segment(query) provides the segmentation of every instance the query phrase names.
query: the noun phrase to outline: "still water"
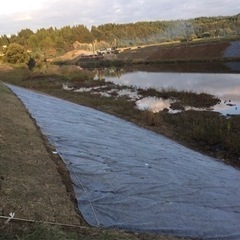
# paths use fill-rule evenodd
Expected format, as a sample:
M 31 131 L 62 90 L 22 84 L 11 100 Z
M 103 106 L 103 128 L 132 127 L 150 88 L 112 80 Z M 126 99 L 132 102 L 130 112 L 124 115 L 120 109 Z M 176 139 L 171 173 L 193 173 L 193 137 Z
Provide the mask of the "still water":
M 133 86 L 139 88 L 169 89 L 193 91 L 198 93 L 203 92 L 208 93 L 218 97 L 223 101 L 213 109 L 220 112 L 224 114 L 240 114 L 240 73 L 203 73 L 175 72 L 155 72 L 136 70 L 138 71 L 126 71 L 120 70 L 116 75 L 112 70 L 112 73 L 104 76 L 105 80 L 113 82 L 118 85 Z

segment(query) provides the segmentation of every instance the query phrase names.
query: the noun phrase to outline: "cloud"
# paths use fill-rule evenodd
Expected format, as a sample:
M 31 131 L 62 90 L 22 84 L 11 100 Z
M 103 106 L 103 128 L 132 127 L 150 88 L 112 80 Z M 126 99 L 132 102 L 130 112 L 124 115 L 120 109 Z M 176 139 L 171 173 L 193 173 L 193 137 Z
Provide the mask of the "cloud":
M 12 20 L 17 22 L 24 21 L 32 20 L 32 19 L 31 15 L 27 13 L 22 13 L 24 14 L 19 14 L 15 15 L 14 19 Z
M 47 0 L 40 0 L 36 1 L 30 0 L 20 0 L 22 1 L 16 0 L 7 0 L 1 5 L 0 12 L 1 15 L 5 15 L 7 16 L 11 15 L 15 13 L 25 12 L 37 10 L 44 8 L 46 6 Z
M 186 19 L 204 16 L 215 16 L 224 15 L 222 16 L 232 15 L 240 13 L 240 2 L 236 4 L 236 0 L 201 0 L 197 1 L 187 0 L 114 0 L 88 0 L 40 0 L 36 1 L 30 0 L 8 0 L 0 10 L 0 34 L 15 33 L 25 28 L 29 28 L 35 31 L 39 28 L 46 28 L 52 26 L 57 28 L 68 25 L 72 26 L 73 25 L 82 24 L 90 28 L 93 24 L 96 26 L 107 23 L 127 23 L 141 21 L 149 21 L 179 19 Z

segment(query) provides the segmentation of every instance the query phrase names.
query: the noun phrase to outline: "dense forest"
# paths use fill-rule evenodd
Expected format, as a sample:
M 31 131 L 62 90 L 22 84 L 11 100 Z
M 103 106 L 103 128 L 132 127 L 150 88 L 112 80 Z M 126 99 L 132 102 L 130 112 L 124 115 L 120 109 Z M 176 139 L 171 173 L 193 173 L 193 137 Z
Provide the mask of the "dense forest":
M 76 42 L 93 44 L 92 43 L 106 42 L 109 47 L 125 47 L 133 45 L 140 45 L 145 44 L 179 40 L 180 41 L 187 41 L 199 38 L 220 38 L 225 37 L 240 36 L 240 14 L 234 16 L 220 17 L 204 17 L 186 20 L 158 21 L 142 22 L 123 24 L 117 24 L 111 23 L 98 26 L 94 26 L 90 29 L 83 25 L 71 26 L 66 26 L 59 29 L 53 27 L 46 29 L 42 28 L 34 32 L 29 29 L 24 29 L 16 34 L 9 36 L 4 35 L 0 37 L 0 54 L 5 56 L 6 48 L 11 44 L 17 44 L 27 51 L 35 53 L 42 53 L 46 56 L 57 56 L 80 46 L 75 44 Z

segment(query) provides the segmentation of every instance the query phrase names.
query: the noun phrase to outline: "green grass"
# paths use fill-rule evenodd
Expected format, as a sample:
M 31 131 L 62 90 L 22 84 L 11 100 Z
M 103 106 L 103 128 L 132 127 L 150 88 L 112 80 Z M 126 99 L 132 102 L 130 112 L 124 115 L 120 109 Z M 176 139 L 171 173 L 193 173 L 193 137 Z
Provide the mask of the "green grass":
M 164 120 L 176 129 L 177 138 L 185 142 L 191 143 L 193 145 L 204 150 L 208 153 L 220 158 L 224 157 L 227 162 L 231 162 L 232 164 L 240 166 L 238 157 L 240 154 L 240 144 L 239 146 L 240 138 L 240 116 L 233 116 L 229 118 L 222 116 L 217 113 L 205 111 L 201 112 L 195 111 L 189 111 L 171 115 L 164 115 Z

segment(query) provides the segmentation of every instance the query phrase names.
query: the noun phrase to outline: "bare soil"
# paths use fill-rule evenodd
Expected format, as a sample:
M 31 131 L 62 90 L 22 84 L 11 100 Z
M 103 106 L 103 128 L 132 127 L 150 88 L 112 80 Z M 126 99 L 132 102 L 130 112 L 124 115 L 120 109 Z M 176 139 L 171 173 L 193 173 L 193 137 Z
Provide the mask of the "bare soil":
M 222 58 L 225 50 L 230 44 L 229 42 L 215 42 L 211 43 L 198 44 L 186 45 L 182 45 L 178 46 L 163 47 L 158 49 L 150 56 L 148 60 L 152 60 L 152 61 L 164 59 L 165 60 L 179 59 L 184 60 L 188 60 L 209 59 L 215 59 Z
M 232 42 L 230 41 L 211 40 L 213 41 L 202 42 L 202 41 L 198 42 L 174 43 L 175 44 L 158 45 L 142 47 L 135 49 L 129 49 L 122 52 L 118 55 L 118 60 L 128 61 L 132 61 L 133 63 L 150 62 L 161 62 L 165 63 L 172 62 L 195 62 L 214 61 L 218 61 L 227 60 L 224 56 L 224 52 Z

